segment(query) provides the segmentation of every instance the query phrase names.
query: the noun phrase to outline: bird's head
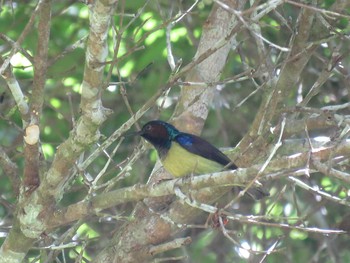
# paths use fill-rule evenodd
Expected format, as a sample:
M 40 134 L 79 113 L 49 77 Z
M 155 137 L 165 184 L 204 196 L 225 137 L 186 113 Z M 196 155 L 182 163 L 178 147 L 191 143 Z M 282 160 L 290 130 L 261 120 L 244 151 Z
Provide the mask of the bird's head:
M 152 144 L 157 150 L 162 149 L 169 149 L 171 145 L 172 140 L 180 133 L 174 126 L 168 123 L 159 120 L 155 120 L 147 123 L 143 126 L 141 130 L 137 134 L 141 136 Z

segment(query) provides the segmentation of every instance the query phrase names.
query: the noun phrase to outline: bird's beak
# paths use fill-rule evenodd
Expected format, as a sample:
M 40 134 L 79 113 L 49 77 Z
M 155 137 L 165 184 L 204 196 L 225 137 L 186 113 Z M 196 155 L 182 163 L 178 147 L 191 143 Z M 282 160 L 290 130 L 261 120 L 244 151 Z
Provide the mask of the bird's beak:
M 133 137 L 139 135 L 137 136 L 141 136 L 143 133 L 141 129 L 140 131 L 134 132 L 129 132 L 124 134 L 124 137 Z

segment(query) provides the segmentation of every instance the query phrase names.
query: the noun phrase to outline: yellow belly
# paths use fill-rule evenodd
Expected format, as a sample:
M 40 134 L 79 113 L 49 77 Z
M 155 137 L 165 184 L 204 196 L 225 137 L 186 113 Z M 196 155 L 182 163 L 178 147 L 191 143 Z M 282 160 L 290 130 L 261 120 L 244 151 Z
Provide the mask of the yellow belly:
M 182 177 L 186 175 L 194 174 L 198 175 L 199 174 L 204 174 L 216 172 L 221 171 L 224 166 L 218 163 L 202 157 L 189 152 L 183 148 L 176 142 L 172 142 L 172 145 L 167 154 L 166 157 L 161 160 L 164 167 L 167 171 L 175 177 Z

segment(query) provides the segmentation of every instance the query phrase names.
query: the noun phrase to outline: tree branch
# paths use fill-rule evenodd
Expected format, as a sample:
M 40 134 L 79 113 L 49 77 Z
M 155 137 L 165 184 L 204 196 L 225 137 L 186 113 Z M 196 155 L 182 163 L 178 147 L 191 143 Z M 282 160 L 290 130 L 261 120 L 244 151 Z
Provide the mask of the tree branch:
M 90 200 L 82 201 L 59 210 L 52 214 L 50 220 L 50 227 L 54 228 L 58 226 L 67 224 L 71 222 L 99 212 L 104 209 L 112 207 L 128 202 L 140 201 L 146 198 L 156 197 L 160 197 L 174 194 L 176 188 L 190 189 L 192 193 L 208 188 L 213 189 L 223 187 L 244 186 L 252 181 L 262 168 L 261 164 L 247 168 L 243 168 L 232 171 L 226 171 L 205 175 L 195 176 L 187 180 L 174 179 L 156 184 L 144 185 L 136 185 L 93 196 Z M 283 170 L 294 171 L 304 169 L 310 155 L 309 151 L 289 156 L 279 157 L 270 161 L 268 166 L 264 170 L 260 172 L 259 178 L 262 180 L 279 178 L 281 176 L 276 176 L 283 166 Z M 336 163 L 337 156 L 350 154 L 350 143 L 346 143 L 337 149 L 330 147 L 322 147 L 314 149 L 311 154 L 311 158 L 326 161 L 333 154 Z M 289 173 L 284 173 L 283 177 L 289 176 Z M 331 176 L 338 178 L 340 177 L 331 173 Z M 306 171 L 298 175 L 305 175 Z M 348 179 L 342 178 L 346 183 Z M 316 172 L 313 169 L 311 173 Z
M 11 160 L 8 156 L 3 148 L 3 147 L 0 146 L 0 165 L 4 172 L 4 174 L 8 176 L 10 180 L 16 196 L 20 193 L 19 192 L 20 178 L 18 173 L 18 169 L 17 165 L 13 162 Z
M 48 49 L 51 25 L 51 0 L 43 1 L 39 12 L 38 35 L 37 53 L 34 58 L 34 78 L 32 95 L 30 99 L 30 125 L 25 127 L 25 137 L 24 152 L 25 162 L 23 183 L 24 191 L 32 191 L 40 184 L 39 173 L 40 145 L 39 141 L 40 135 L 40 128 L 39 128 L 44 98 L 44 91 L 46 79 L 48 54 Z M 34 139 L 28 140 L 29 136 Z
M 85 149 L 99 138 L 98 128 L 106 118 L 106 114 L 110 112 L 102 107 L 100 96 L 100 90 L 102 86 L 103 67 L 107 54 L 107 48 L 106 44 L 110 21 L 115 7 L 116 1 L 112 1 L 107 3 L 103 1 L 96 1 L 94 6 L 90 9 L 90 32 L 87 51 L 85 72 L 82 87 L 82 95 L 81 106 L 83 113 L 67 140 L 59 146 L 51 167 L 42 179 L 40 186 L 29 195 L 22 195 L 19 200 L 18 219 L 17 223 L 10 232 L 0 251 L 0 258 L 5 260 L 15 253 L 16 257 L 12 257 L 13 262 L 21 262 L 31 245 L 51 223 L 47 220 L 54 209 L 56 203 L 63 195 L 62 191 L 70 174 L 69 171 L 73 166 L 76 160 Z M 40 24 L 43 28 L 43 42 L 37 46 L 46 47 L 49 34 L 49 27 L 45 26 L 43 18 L 48 24 L 49 3 L 45 1 Z M 38 123 L 42 104 L 42 97 L 33 99 L 32 108 L 33 119 Z M 43 61 L 36 61 L 37 67 L 42 69 L 47 60 L 47 48 L 46 51 L 39 51 L 38 57 Z M 42 92 L 45 81 L 44 75 L 38 75 L 35 89 Z M 15 240 L 21 240 L 24 246 L 19 246 L 12 241 Z M 27 154 L 33 153 L 32 149 L 28 149 Z M 38 167 L 35 167 L 29 171 L 37 171 Z M 34 160 L 35 162 L 37 164 L 39 160 Z
M 20 111 L 23 124 L 23 128 L 24 127 L 28 124 L 29 120 L 29 107 L 26 101 L 20 86 L 17 80 L 12 71 L 8 66 L 3 72 L 1 76 L 5 79 L 10 90 L 15 100 L 19 110 Z M 0 64 L 1 64 L 5 63 L 1 56 L 0 59 Z

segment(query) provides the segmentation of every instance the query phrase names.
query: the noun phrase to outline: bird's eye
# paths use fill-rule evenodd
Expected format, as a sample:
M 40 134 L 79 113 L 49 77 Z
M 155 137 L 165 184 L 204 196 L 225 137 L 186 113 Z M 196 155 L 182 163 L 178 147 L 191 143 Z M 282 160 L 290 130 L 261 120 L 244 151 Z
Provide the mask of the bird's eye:
M 145 128 L 146 131 L 150 131 L 152 129 L 151 125 L 147 125 Z

